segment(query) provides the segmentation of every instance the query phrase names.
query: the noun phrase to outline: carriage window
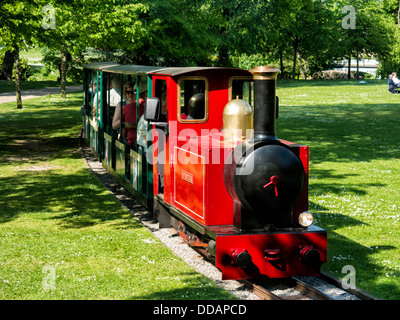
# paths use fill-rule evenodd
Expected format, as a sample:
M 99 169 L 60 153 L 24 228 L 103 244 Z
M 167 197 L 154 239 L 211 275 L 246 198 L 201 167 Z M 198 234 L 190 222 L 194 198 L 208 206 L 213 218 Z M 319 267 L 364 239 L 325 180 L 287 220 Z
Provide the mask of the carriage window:
M 254 97 L 254 82 L 249 79 L 245 79 L 241 78 L 243 79 L 232 79 L 231 82 L 231 93 L 230 100 L 232 99 L 236 99 L 236 97 L 240 97 L 238 98 L 244 100 L 251 106 L 253 105 Z
M 101 111 L 100 108 L 101 99 L 100 76 L 100 72 L 98 71 L 93 70 L 91 76 L 91 82 L 90 86 L 91 90 L 91 97 L 92 113 L 93 117 L 97 117 L 99 120 Z
M 192 77 L 188 78 L 182 77 L 178 83 L 178 95 L 180 110 L 178 113 L 178 119 L 182 122 L 203 122 L 207 121 L 208 117 L 208 101 L 207 97 L 208 93 L 207 82 L 205 78 L 197 77 Z
M 84 71 L 84 90 L 83 94 L 84 100 L 85 114 L 89 116 L 91 113 L 91 94 L 92 90 L 91 83 L 91 74 L 90 70 L 86 69 Z

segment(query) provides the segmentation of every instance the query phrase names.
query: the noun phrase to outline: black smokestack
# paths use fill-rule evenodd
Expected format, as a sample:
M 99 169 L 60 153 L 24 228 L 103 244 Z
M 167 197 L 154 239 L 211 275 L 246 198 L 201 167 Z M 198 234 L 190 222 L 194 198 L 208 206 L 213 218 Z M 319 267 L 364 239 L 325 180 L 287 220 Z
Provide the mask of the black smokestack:
M 249 71 L 253 74 L 254 84 L 254 141 L 277 140 L 275 129 L 276 111 L 276 84 L 277 74 L 281 71 L 273 66 L 258 66 Z

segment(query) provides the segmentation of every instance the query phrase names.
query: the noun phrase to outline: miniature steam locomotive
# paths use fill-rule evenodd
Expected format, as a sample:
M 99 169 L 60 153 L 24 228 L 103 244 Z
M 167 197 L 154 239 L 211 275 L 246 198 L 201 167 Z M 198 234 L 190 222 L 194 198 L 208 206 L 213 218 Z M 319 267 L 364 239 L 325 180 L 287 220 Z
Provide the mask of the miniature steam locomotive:
M 162 227 L 175 227 L 190 245 L 202 249 L 215 259 L 215 264 L 222 272 L 222 279 L 239 279 L 266 276 L 272 278 L 319 274 L 320 267 L 326 261 L 327 239 L 326 231 L 313 225 L 313 216 L 308 210 L 308 172 L 309 151 L 307 146 L 281 140 L 276 137 L 275 124 L 278 111 L 278 100 L 276 96 L 276 79 L 279 71 L 273 67 L 256 67 L 250 71 L 230 68 L 201 67 L 181 68 L 163 68 L 140 66 L 125 66 L 109 63 L 86 65 L 83 122 L 85 136 L 93 151 L 106 169 L 144 205 L 151 209 Z M 129 123 L 129 128 L 137 131 L 137 143 L 128 143 L 122 127 L 128 124 L 121 113 L 121 127 L 118 133 L 110 125 L 115 114 L 109 92 L 117 77 L 122 88 L 127 83 L 136 83 L 136 128 Z M 140 109 L 140 88 L 148 88 L 144 111 Z M 121 91 L 121 106 L 125 97 Z M 91 113 L 95 104 L 97 113 Z

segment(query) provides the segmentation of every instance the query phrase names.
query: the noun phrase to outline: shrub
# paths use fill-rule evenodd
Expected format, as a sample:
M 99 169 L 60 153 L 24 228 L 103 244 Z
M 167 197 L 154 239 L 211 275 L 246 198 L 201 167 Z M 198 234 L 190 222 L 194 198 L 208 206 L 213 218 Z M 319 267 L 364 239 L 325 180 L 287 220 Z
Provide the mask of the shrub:
M 323 70 L 325 71 L 320 71 L 313 74 L 311 78 L 312 79 L 318 80 L 325 79 L 348 79 L 348 72 L 344 70 Z M 359 79 L 364 79 L 365 77 L 363 72 L 359 72 Z M 355 79 L 355 75 L 356 73 L 355 71 L 351 71 L 351 79 Z
M 24 58 L 20 58 L 20 68 L 19 66 L 20 74 L 20 79 L 23 81 L 27 80 L 32 74 L 32 69 L 30 65 L 28 64 L 28 60 Z M 15 78 L 15 68 L 14 66 L 13 73 L 13 77 L 12 75 L 13 81 Z

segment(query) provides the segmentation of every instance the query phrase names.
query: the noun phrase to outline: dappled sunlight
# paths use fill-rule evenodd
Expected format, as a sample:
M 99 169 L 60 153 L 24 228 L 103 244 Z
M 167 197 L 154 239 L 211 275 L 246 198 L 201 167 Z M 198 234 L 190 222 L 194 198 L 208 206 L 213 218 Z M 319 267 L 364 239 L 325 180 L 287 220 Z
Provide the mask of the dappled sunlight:
M 45 168 L 36 166 L 34 171 L 31 165 L 26 168 L 18 170 L 15 175 L 11 175 L 7 177 L 0 177 L 0 191 L 2 195 L 0 202 L 2 209 L 0 216 L 0 222 L 7 222 L 19 218 L 21 214 L 44 214 L 66 228 L 74 228 L 85 227 L 121 219 L 131 227 L 136 226 L 128 219 L 129 215 L 120 205 L 88 171 L 83 169 L 70 173 L 59 173 L 63 170 L 50 167 Z

